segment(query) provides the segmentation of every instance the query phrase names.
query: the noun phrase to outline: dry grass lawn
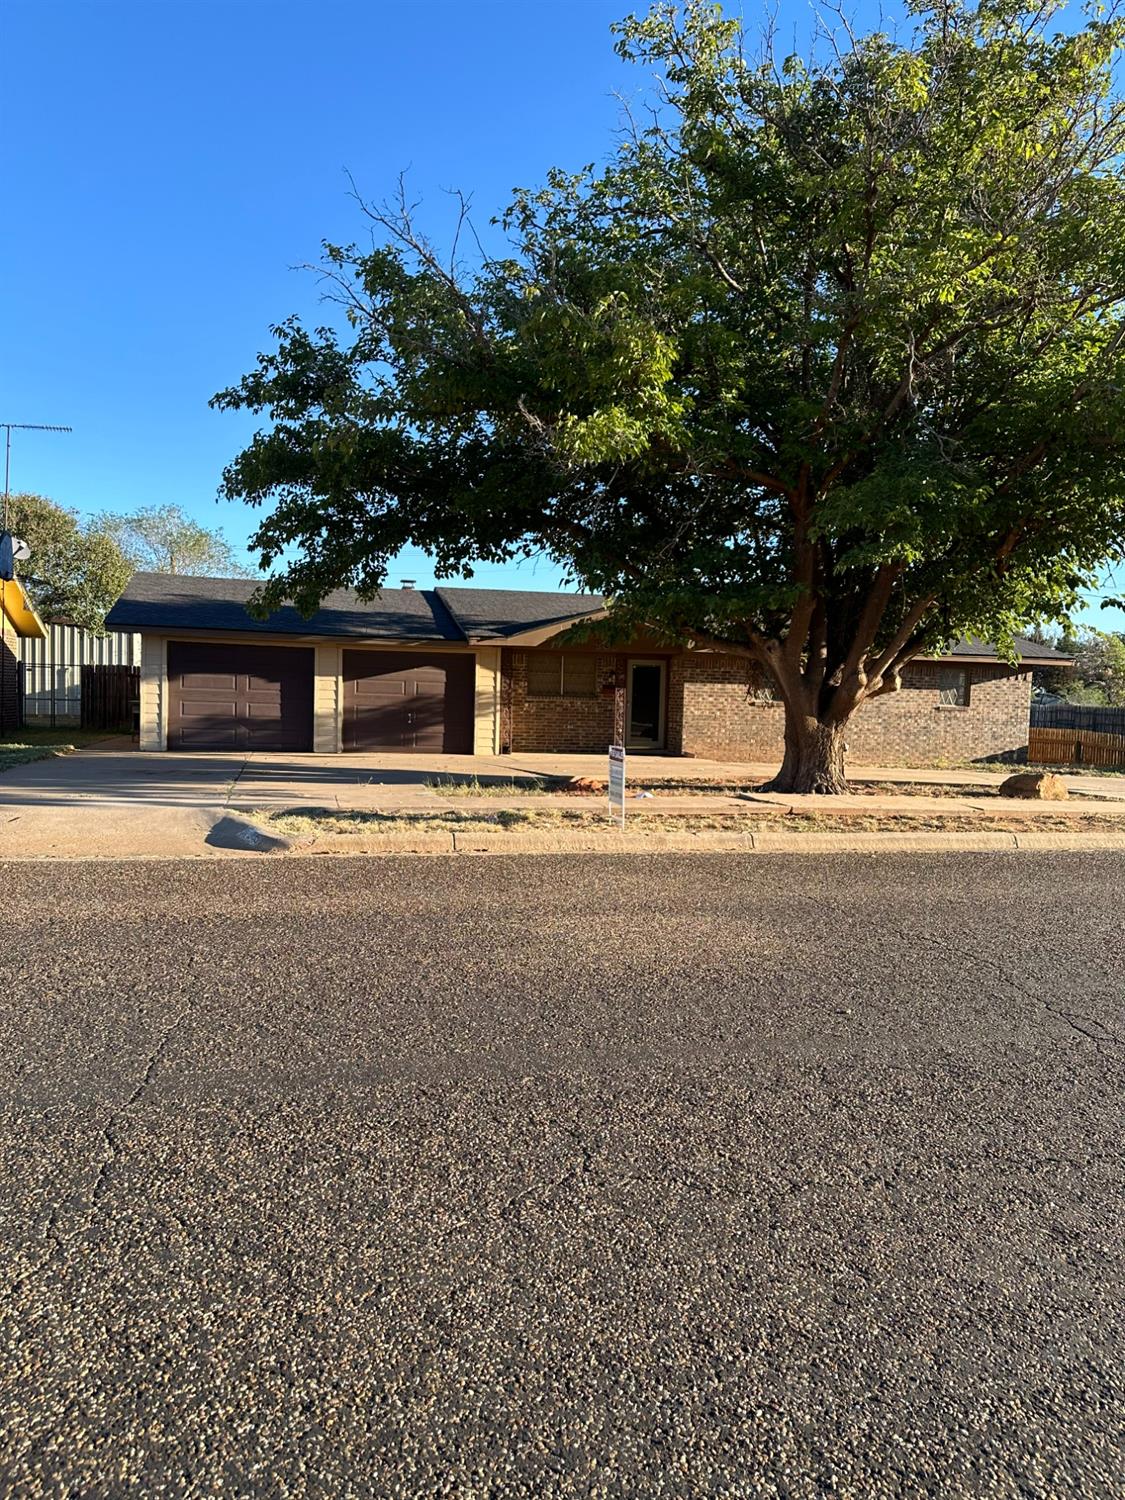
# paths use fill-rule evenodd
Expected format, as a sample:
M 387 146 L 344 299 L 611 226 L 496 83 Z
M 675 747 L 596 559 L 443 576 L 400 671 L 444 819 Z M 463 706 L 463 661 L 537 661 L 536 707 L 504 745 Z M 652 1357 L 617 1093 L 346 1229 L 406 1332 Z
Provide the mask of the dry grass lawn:
M 628 812 L 627 827 L 634 832 L 751 832 L 768 829 L 799 834 L 811 831 L 893 831 L 897 832 L 1063 830 L 1073 831 L 1122 830 L 1122 820 L 1092 812 L 1078 817 L 1045 813 L 1022 813 L 1008 804 L 1003 812 L 934 814 L 790 813 L 783 808 L 757 807 L 745 813 L 661 814 L 658 809 Z M 494 813 L 456 812 L 393 814 L 321 808 L 295 808 L 283 810 L 265 810 L 252 816 L 258 824 L 302 841 L 325 837 L 387 833 L 577 830 L 588 831 L 615 826 L 604 812 L 591 809 L 499 809 Z

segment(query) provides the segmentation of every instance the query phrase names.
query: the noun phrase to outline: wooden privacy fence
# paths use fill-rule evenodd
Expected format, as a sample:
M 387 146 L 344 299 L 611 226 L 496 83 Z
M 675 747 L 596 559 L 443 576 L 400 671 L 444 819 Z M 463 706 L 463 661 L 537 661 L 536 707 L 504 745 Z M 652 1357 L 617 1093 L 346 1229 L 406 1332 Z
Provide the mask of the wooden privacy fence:
M 1037 728 L 1033 726 L 1029 732 L 1028 758 L 1030 763 L 1053 765 L 1088 765 L 1092 767 L 1125 769 L 1125 736 L 1082 729 Z
M 132 731 L 140 688 L 140 671 L 138 667 L 119 665 L 86 665 L 81 668 L 81 725 L 83 729 Z
M 48 621 L 46 639 L 25 639 L 20 643 L 23 672 L 22 724 L 28 728 L 53 728 L 87 723 L 82 711 L 82 674 L 84 668 L 137 667 L 140 661 L 140 636 L 130 632 L 111 631 L 101 634 L 72 625 Z M 90 727 L 103 727 L 95 721 Z
M 1033 763 L 1066 765 L 1078 764 L 1104 768 L 1125 768 L 1125 708 L 1070 705 L 1032 706 L 1029 734 L 1028 760 Z

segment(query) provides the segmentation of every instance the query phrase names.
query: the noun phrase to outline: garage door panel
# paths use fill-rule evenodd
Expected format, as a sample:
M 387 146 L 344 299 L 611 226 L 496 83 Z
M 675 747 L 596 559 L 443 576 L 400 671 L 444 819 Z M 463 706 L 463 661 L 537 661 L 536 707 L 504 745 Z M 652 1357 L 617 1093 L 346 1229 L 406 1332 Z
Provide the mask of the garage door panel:
M 219 673 L 205 673 L 193 672 L 182 674 L 180 680 L 182 692 L 228 691 L 235 692 L 237 687 L 237 677 L 233 672 Z
M 307 648 L 271 647 L 170 642 L 168 649 L 169 712 L 168 739 L 169 749 L 216 749 L 308 750 L 312 748 L 313 678 L 313 652 Z
M 240 746 L 240 742 L 235 731 L 222 725 L 201 728 L 197 726 L 185 727 L 178 739 L 178 743 L 171 748 L 198 750 L 237 750 Z
M 371 679 L 355 685 L 354 699 L 359 706 L 388 704 L 400 707 L 408 697 L 407 684 L 403 682 Z
M 356 712 L 349 720 L 350 734 L 348 738 L 354 741 L 348 748 L 379 748 L 398 749 L 409 748 L 404 744 L 405 726 L 399 709 L 367 707 Z
M 415 699 L 410 701 L 410 717 L 413 729 L 414 748 L 440 751 L 444 749 L 445 731 L 445 705 L 443 700 L 429 697 Z
M 220 723 L 236 718 L 238 709 L 237 700 L 233 697 L 225 702 L 221 702 L 211 699 L 203 701 L 183 700 L 180 706 L 180 718 L 185 719 L 197 719 Z
M 472 705 L 475 659 L 471 654 L 446 653 L 436 654 L 360 651 L 344 651 L 344 749 L 468 753 L 472 751 Z

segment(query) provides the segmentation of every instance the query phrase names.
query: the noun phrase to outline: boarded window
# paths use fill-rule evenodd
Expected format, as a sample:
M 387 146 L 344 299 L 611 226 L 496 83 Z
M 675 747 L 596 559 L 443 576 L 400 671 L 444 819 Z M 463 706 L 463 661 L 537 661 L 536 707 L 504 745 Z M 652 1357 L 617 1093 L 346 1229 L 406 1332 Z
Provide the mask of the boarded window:
M 554 654 L 529 653 L 527 660 L 527 689 L 529 697 L 561 697 L 561 681 L 562 657 Z
M 597 696 L 596 658 L 592 655 L 549 653 L 529 653 L 527 659 L 527 696 L 536 698 L 587 697 Z
M 596 658 L 592 655 L 563 655 L 562 693 L 563 697 L 591 697 L 597 694 Z
M 969 673 L 965 668 L 939 667 L 938 672 L 939 707 L 967 707 L 969 702 Z

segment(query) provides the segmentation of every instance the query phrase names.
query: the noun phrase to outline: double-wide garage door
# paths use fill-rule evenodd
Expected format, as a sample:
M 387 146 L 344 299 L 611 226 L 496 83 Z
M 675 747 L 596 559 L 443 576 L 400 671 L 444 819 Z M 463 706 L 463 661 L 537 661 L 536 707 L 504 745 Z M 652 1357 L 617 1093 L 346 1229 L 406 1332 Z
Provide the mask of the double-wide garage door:
M 313 747 L 313 650 L 308 648 L 168 642 L 168 747 L 173 750 L 225 750 L 310 751 Z
M 366 651 L 343 652 L 344 701 L 343 746 L 345 750 L 377 749 L 465 754 L 473 751 L 473 719 L 475 658 L 472 654 Z
M 313 747 L 314 654 L 312 648 L 208 643 L 170 642 L 168 646 L 168 747 L 173 750 L 213 750 L 310 751 Z M 473 751 L 475 657 L 471 654 L 352 650 L 343 652 L 343 749 L 348 750 L 389 750 L 464 754 Z

